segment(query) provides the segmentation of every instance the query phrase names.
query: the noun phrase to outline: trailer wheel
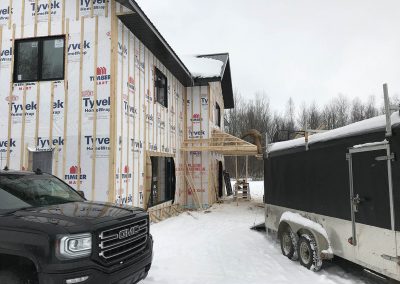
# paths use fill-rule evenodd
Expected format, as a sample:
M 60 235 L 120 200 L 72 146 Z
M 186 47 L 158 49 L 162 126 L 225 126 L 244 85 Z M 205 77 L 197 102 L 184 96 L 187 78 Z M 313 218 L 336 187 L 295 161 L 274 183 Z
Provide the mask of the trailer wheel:
M 318 271 L 321 269 L 322 265 L 322 261 L 318 253 L 317 245 L 314 238 L 311 236 L 307 234 L 303 234 L 299 239 L 297 246 L 297 249 L 299 257 L 300 264 L 308 269 L 312 270 L 313 271 Z
M 280 238 L 281 250 L 283 255 L 294 261 L 298 260 L 298 253 L 296 247 L 297 241 L 296 237 L 290 228 L 291 227 L 288 227 L 281 233 Z

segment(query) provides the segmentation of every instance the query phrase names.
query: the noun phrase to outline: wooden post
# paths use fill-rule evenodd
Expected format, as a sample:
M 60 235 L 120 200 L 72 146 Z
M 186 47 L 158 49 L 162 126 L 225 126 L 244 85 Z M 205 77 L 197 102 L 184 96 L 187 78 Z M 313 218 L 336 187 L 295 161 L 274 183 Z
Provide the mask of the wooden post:
M 248 180 L 248 156 L 246 156 L 246 176 L 245 181 L 247 184 Z
M 98 108 L 96 103 L 94 104 L 93 125 L 93 141 L 92 164 L 92 178 L 91 199 L 95 200 L 96 177 L 96 166 L 97 144 L 96 140 L 97 136 L 97 110 Z M 95 103 L 97 101 L 98 93 L 97 70 L 98 60 L 98 35 L 99 37 L 98 28 L 98 16 L 96 16 L 95 19 L 95 41 L 94 50 L 95 56 L 93 69 L 94 79 L 94 99 Z M 80 52 L 83 53 L 83 50 Z
M 20 152 L 21 150 L 20 157 L 20 169 L 22 170 L 26 170 L 26 168 L 24 166 L 25 148 L 25 133 L 26 115 L 26 109 L 27 108 L 23 107 L 22 120 L 21 143 L 21 145 Z M 26 106 L 26 93 L 27 85 L 26 83 L 22 85 L 24 89 L 23 92 L 23 106 Z
M 238 156 L 235 156 L 235 177 L 237 183 L 238 181 Z
M 27 0 L 23 0 L 22 3 L 21 21 L 21 38 L 24 38 L 24 34 L 25 18 L 25 7 L 26 3 L 24 2 Z M 1 40 L 1 36 L 0 38 Z
M 116 2 L 111 0 L 111 62 L 110 99 L 111 103 L 110 110 L 110 145 L 109 168 L 109 185 L 108 202 L 114 202 L 115 200 L 116 184 L 115 180 L 116 152 L 116 100 L 117 67 L 118 57 L 118 20 L 116 16 Z
M 38 0 L 35 0 L 35 9 L 34 14 L 35 12 L 34 19 L 34 37 L 38 36 L 37 35 L 38 23 Z
M 10 11 L 8 21 L 8 28 L 11 29 L 12 23 L 12 15 L 13 13 L 11 12 L 13 8 L 13 1 L 11 0 L 9 0 L 9 9 Z
M 8 115 L 8 131 L 7 152 L 7 159 L 6 163 L 7 167 L 10 167 L 10 155 L 11 151 L 10 147 L 11 141 L 12 121 L 11 115 L 12 107 L 11 109 L 12 104 L 13 86 L 13 80 L 11 79 L 9 84 L 9 94 L 8 99 L 9 97 L 8 106 L 9 104 Z M 15 43 L 15 34 L 16 26 L 14 23 L 12 26 L 12 61 L 11 65 L 10 70 L 11 77 L 12 79 L 14 68 L 13 70 L 14 63 L 14 59 L 15 47 L 14 49 Z M 11 19 L 11 14 L 10 17 Z
M 69 19 L 70 18 L 66 19 L 65 27 L 66 31 L 66 37 L 65 42 L 66 40 L 65 49 L 65 68 L 64 75 L 65 73 L 64 84 L 64 102 L 65 100 L 64 106 L 65 104 L 64 111 L 64 116 L 63 133 L 64 143 L 62 151 L 63 151 L 62 164 L 62 176 L 65 180 L 66 164 L 67 143 L 68 141 L 67 137 L 68 117 L 69 104 L 68 97 L 68 57 L 69 35 Z
M 48 1 L 48 10 L 49 8 L 48 13 L 48 34 L 50 37 L 51 33 L 51 19 L 52 9 L 51 2 L 53 1 L 49 0 Z
M 77 22 L 79 20 L 80 12 L 80 1 L 78 0 L 76 0 L 76 14 L 75 16 Z
M 124 62 L 125 64 L 124 57 L 124 43 L 125 29 L 123 24 L 121 27 L 121 67 L 119 75 L 121 79 L 120 80 L 120 93 L 118 94 L 120 98 L 120 107 L 119 120 L 117 124 L 117 126 L 119 122 L 119 126 L 121 135 L 118 139 L 118 144 L 117 148 L 119 148 L 119 164 L 118 168 L 119 168 L 118 176 L 119 182 L 118 195 L 122 198 L 123 187 L 122 183 L 123 183 L 122 177 L 123 169 L 123 142 L 122 137 L 124 132 L 123 131 L 123 119 L 124 113 L 123 98 L 124 92 L 123 94 L 124 74 Z M 119 25 L 118 27 L 118 35 L 119 33 Z
M 79 97 L 78 118 L 78 145 L 77 158 L 78 168 L 77 189 L 79 192 L 81 185 L 80 186 L 81 181 L 80 179 L 81 175 L 81 156 L 82 152 L 81 148 L 82 140 L 82 102 L 83 80 L 83 55 L 84 53 L 83 48 L 81 48 L 80 54 L 79 75 Z M 85 18 L 81 17 L 80 21 L 81 21 L 80 45 L 82 47 L 84 46 L 84 40 L 85 22 Z

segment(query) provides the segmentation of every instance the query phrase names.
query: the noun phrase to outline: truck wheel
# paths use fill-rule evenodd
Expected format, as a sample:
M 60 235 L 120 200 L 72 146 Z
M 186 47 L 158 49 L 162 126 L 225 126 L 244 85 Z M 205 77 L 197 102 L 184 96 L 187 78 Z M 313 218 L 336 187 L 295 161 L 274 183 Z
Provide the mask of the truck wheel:
M 298 259 L 298 253 L 296 247 L 297 240 L 291 229 L 288 226 L 288 228 L 284 230 L 281 234 L 280 238 L 281 250 L 283 255 L 294 261 Z
M 17 272 L 10 271 L 4 270 L 6 271 L 0 271 L 0 283 L 15 284 L 28 284 L 29 282 L 29 280 L 24 278 L 16 273 Z
M 316 243 L 313 237 L 307 234 L 303 234 L 299 239 L 297 246 L 297 249 L 299 257 L 300 264 L 308 269 L 312 270 L 313 271 L 318 271 L 321 269 L 322 265 L 322 261 L 319 255 L 318 256 L 318 251 Z

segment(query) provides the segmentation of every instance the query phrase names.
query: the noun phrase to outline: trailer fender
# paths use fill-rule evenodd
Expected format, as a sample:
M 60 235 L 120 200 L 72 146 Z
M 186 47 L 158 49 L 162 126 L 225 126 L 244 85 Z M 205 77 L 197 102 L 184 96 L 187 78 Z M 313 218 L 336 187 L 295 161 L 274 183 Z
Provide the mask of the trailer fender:
M 289 226 L 292 231 L 296 233 L 297 237 L 304 235 L 308 235 L 312 236 L 317 244 L 318 252 L 322 259 L 329 259 L 333 258 L 333 254 L 327 232 L 322 226 L 322 225 L 318 223 L 300 215 L 300 214 L 287 211 L 282 214 L 279 225 L 278 232 L 278 237 L 282 231 Z

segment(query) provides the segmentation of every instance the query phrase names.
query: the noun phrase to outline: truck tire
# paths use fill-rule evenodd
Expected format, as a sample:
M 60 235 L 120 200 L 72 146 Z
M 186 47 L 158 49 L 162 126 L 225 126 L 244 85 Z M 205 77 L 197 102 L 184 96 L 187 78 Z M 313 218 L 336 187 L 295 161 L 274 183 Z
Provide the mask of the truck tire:
M 29 282 L 29 280 L 24 278 L 24 277 L 13 271 L 9 270 L 3 270 L 5 271 L 0 271 L 0 283 L 15 284 L 28 284 Z
M 303 234 L 299 239 L 297 244 L 297 248 L 300 264 L 310 270 L 314 271 L 318 271 L 321 269 L 322 265 L 322 261 L 319 255 L 318 254 L 318 250 L 317 245 L 313 237 L 308 234 Z
M 280 238 L 281 250 L 283 255 L 294 261 L 298 260 L 297 244 L 297 240 L 296 237 L 290 228 L 291 227 L 288 227 L 281 233 Z

